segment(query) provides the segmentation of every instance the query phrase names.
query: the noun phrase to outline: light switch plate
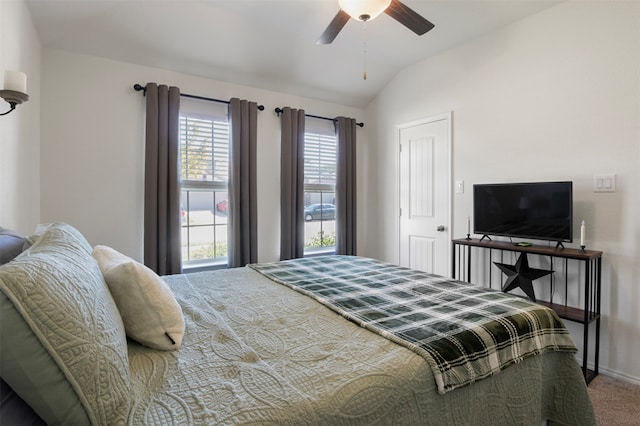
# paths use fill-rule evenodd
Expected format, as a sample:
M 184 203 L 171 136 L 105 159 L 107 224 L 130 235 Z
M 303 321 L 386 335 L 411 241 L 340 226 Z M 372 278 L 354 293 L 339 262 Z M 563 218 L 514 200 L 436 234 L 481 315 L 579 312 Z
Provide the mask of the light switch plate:
M 464 181 L 462 180 L 460 180 L 455 182 L 455 193 L 460 194 L 464 193 Z
M 602 174 L 598 175 L 593 175 L 593 192 L 616 192 L 616 178 L 615 174 Z

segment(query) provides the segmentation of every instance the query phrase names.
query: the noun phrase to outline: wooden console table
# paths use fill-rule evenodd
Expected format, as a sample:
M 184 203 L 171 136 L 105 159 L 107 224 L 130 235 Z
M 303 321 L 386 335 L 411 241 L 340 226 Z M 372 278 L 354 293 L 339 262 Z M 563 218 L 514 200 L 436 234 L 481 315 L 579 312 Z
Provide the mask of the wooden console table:
M 516 252 L 549 257 L 553 271 L 554 259 L 561 259 L 564 263 L 564 285 L 565 292 L 564 303 L 554 303 L 552 291 L 549 302 L 538 300 L 537 303 L 550 307 L 557 313 L 560 318 L 583 324 L 583 352 L 582 369 L 586 382 L 589 383 L 598 375 L 599 357 L 601 306 L 601 274 L 602 252 L 598 251 L 567 248 L 557 248 L 533 245 L 529 246 L 519 246 L 509 242 L 463 238 L 452 240 L 452 278 L 471 282 L 473 247 L 482 250 L 489 250 L 488 264 L 489 280 L 489 287 L 491 287 L 492 251 L 496 250 L 500 252 L 501 258 L 503 252 Z M 567 300 L 569 283 L 568 266 L 570 260 L 577 262 L 578 268 L 582 267 L 584 272 L 584 306 L 580 308 L 567 305 Z M 595 321 L 594 370 L 586 368 L 589 351 L 589 327 Z M 551 280 L 552 287 L 555 273 L 551 273 Z M 502 272 L 499 279 L 502 280 Z

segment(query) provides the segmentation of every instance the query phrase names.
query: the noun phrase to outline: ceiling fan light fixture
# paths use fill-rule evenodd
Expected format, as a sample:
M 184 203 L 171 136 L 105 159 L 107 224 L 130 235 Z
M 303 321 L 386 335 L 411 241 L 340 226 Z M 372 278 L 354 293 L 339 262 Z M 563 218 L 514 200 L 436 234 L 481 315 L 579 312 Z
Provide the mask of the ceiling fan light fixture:
M 339 0 L 339 5 L 341 9 L 354 19 L 361 21 L 365 21 L 372 20 L 387 9 L 391 3 L 391 0 Z

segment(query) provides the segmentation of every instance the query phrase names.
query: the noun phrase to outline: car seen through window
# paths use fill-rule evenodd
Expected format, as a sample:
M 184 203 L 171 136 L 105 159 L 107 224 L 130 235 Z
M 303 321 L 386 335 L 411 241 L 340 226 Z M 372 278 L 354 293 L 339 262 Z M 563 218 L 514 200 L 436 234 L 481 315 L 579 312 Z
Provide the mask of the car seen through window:
M 306 221 L 319 220 L 335 220 L 335 206 L 332 204 L 312 204 L 306 207 L 305 206 L 304 216 Z

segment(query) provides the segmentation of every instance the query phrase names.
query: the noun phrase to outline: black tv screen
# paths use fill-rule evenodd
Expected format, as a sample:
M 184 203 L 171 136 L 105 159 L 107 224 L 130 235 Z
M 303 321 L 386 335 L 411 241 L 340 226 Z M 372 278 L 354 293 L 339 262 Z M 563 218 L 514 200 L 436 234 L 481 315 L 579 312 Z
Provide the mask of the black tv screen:
M 473 206 L 474 234 L 502 236 L 566 242 L 572 242 L 573 237 L 572 216 L 572 181 L 563 182 L 541 182 L 486 184 L 474 184 L 473 196 L 474 202 Z

